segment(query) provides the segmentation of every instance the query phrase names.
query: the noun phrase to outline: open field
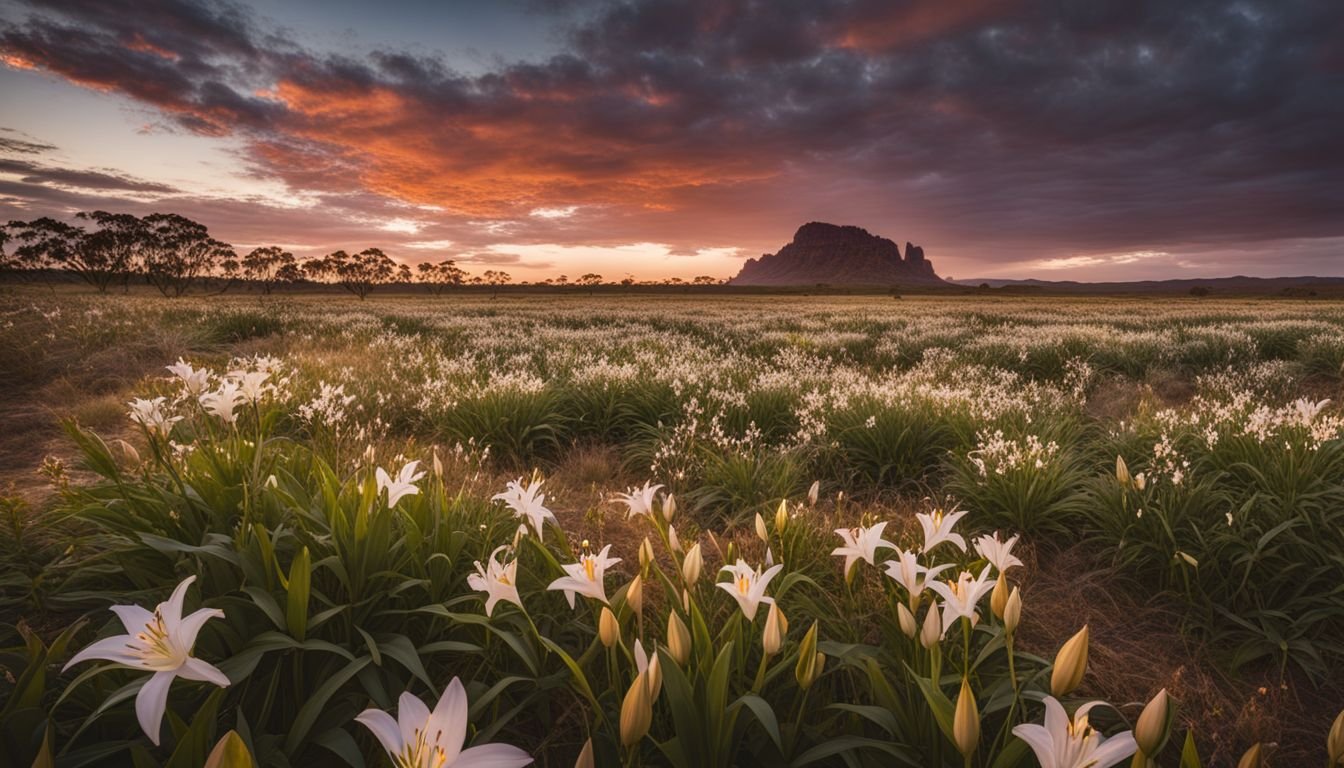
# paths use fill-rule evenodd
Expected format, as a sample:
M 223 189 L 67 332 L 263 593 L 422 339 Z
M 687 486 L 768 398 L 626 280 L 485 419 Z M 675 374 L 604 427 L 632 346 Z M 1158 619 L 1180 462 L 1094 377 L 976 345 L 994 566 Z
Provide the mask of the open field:
M 597 765 L 1034 765 L 1013 727 L 1042 722 L 1045 696 L 1111 703 L 1091 710 L 1091 724 L 1105 734 L 1128 731 L 1161 688 L 1179 703 L 1158 764 L 1176 765 L 1188 737 L 1209 765 L 1233 765 L 1252 744 L 1263 743 L 1265 765 L 1319 764 L 1344 692 L 1344 303 L 1314 300 L 929 297 L 419 296 L 154 298 L 21 289 L 0 294 L 0 478 L 5 484 L 0 593 L 0 751 L 31 762 L 46 740 L 59 765 L 196 763 L 222 733 L 237 729 L 262 765 L 377 763 L 383 751 L 355 716 L 368 707 L 390 710 L 406 689 L 433 705 L 448 680 L 460 676 L 471 702 L 467 742 L 517 744 L 543 765 L 571 765 L 590 738 Z M 193 655 L 220 668 L 230 683 L 172 682 L 160 747 L 136 728 L 142 673 L 85 662 L 61 673 L 74 652 L 124 629 L 108 605 L 157 605 L 189 576 L 188 605 L 222 610 L 200 630 Z M 1056 652 L 1086 625 L 1085 675 L 1072 682 Z M 836 529 L 873 541 L 847 572 Z M 624 503 L 614 497 L 649 482 L 662 490 Z M 1012 559 L 984 536 L 1019 537 Z M 758 580 L 777 608 L 751 598 Z M 962 757 L 970 722 L 979 742 Z

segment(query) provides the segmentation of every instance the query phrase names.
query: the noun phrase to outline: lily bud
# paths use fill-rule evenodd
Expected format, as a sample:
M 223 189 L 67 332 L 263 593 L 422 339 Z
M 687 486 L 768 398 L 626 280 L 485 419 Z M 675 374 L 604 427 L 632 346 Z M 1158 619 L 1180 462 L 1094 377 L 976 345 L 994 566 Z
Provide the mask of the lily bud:
M 1133 481 L 1126 463 L 1121 455 L 1117 455 L 1115 469 L 1115 474 L 1117 482 L 1124 486 L 1129 486 Z
M 123 439 L 118 439 L 116 442 L 123 453 L 128 463 L 138 467 L 141 463 L 141 458 L 136 448 L 128 442 Z
M 577 759 L 574 768 L 595 768 L 595 761 L 591 736 L 586 742 Z
M 775 516 L 775 524 L 777 532 L 782 534 L 786 527 L 788 522 L 787 500 L 782 500 L 777 508 Z
M 968 758 L 976 751 L 980 738 L 980 717 L 977 705 L 967 677 L 964 676 L 955 709 L 953 724 L 953 739 L 958 750 L 963 756 Z
M 667 633 L 667 644 L 668 652 L 679 665 L 685 665 L 689 658 L 692 645 L 692 640 L 688 629 L 677 613 L 673 610 L 669 615 Z
M 1051 677 L 1051 692 L 1057 699 L 1070 693 L 1080 685 L 1085 672 L 1088 658 L 1089 630 L 1086 625 L 1062 646 L 1055 659 Z
M 666 522 L 671 523 L 675 515 L 677 507 L 676 501 L 674 495 L 669 493 L 663 500 L 662 509 L 663 516 Z
M 675 528 L 669 525 L 668 532 L 670 550 L 679 553 L 683 550 L 677 534 Z
M 914 616 L 904 603 L 899 603 L 897 607 L 898 621 L 902 632 L 909 638 L 915 638 L 918 630 L 916 620 Z
M 619 624 L 614 614 L 609 607 L 604 606 L 601 612 L 599 622 L 599 637 L 604 646 L 611 649 L 616 643 L 620 636 L 620 631 Z
M 684 582 L 688 587 L 695 584 L 701 576 L 703 565 L 703 560 L 699 543 L 698 542 L 686 552 L 682 565 L 682 573 Z
M 817 643 L 818 623 L 814 621 L 814 623 L 805 635 L 800 645 L 798 662 L 795 668 L 795 675 L 799 685 L 806 690 L 819 677 L 824 661 L 824 655 L 816 650 Z
M 646 536 L 640 546 L 638 553 L 641 570 L 646 570 L 654 558 L 652 544 Z
M 645 672 L 646 681 L 651 702 L 656 700 L 661 692 L 663 677 L 656 649 L 650 656 L 648 665 Z
M 1243 754 L 1238 763 L 1236 768 L 1259 768 L 1262 764 L 1262 748 L 1261 743 L 1257 742 Z
M 763 632 L 763 644 L 764 652 L 767 657 L 776 655 L 780 650 L 787 632 L 787 620 L 777 603 L 771 603 Z
M 1140 472 L 1134 479 L 1136 489 L 1140 491 L 1144 490 L 1146 486 L 1146 473 Z
M 942 622 L 940 613 L 936 602 L 931 602 L 922 627 L 920 637 L 921 644 L 925 649 L 931 650 L 939 645 L 942 635 Z
M 627 589 L 626 596 L 626 600 L 633 611 L 637 615 L 642 612 L 643 597 L 643 585 L 642 576 L 637 574 Z
M 757 536 L 764 542 L 768 542 L 768 533 L 764 519 L 758 512 L 755 516 L 755 531 Z
M 437 447 L 435 447 L 433 452 L 432 461 L 432 468 L 435 476 L 442 478 L 444 470 L 443 464 L 438 452 Z
M 652 711 L 647 673 L 641 673 L 636 678 L 625 695 L 620 713 L 619 728 L 621 741 L 623 745 L 628 747 L 640 741 L 647 733 L 651 725 Z
M 1170 721 L 1170 700 L 1165 687 L 1149 701 L 1138 718 L 1133 735 L 1140 751 L 1147 757 L 1156 756 L 1168 740 Z
M 819 494 L 820 486 L 819 480 L 813 482 L 809 489 L 807 497 L 809 506 L 815 506 L 817 502 Z
M 991 601 L 990 606 L 993 613 L 998 619 L 1002 620 L 1005 614 L 1006 606 L 1010 590 L 1009 585 L 1004 574 L 1000 573 L 997 579 L 991 595 Z
M 1014 585 L 1004 607 L 1003 620 L 1006 633 L 1010 636 L 1013 635 L 1020 622 L 1022 607 L 1022 601 L 1019 588 Z
M 1327 745 L 1328 765 L 1332 768 L 1344 762 L 1344 711 L 1341 711 L 1334 721 L 1327 738 Z

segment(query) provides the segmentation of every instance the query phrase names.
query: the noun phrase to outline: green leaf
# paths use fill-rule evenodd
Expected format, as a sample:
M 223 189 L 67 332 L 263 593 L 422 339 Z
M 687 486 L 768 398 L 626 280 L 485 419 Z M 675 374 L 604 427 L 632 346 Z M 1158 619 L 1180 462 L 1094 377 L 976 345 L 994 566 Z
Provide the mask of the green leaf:
M 1193 731 L 1187 731 L 1186 738 L 1182 751 L 1181 757 L 1180 768 L 1202 768 L 1202 762 L 1195 743 Z
M 291 564 L 288 581 L 286 620 L 286 625 L 291 635 L 301 641 L 305 639 L 306 634 L 311 582 L 311 567 L 309 550 L 304 546 Z
M 370 657 L 360 657 L 351 662 L 331 676 L 309 696 L 304 704 L 299 710 L 292 724 L 284 746 L 287 755 L 296 755 L 302 746 L 309 731 L 334 694 L 372 660 Z
M 953 735 L 954 705 L 935 683 L 931 680 L 912 673 L 941 730 L 947 738 L 952 739 Z
M 778 720 L 774 711 L 768 703 L 758 695 L 749 693 L 739 698 L 731 707 L 745 706 L 752 713 L 771 739 L 780 753 L 785 753 Z

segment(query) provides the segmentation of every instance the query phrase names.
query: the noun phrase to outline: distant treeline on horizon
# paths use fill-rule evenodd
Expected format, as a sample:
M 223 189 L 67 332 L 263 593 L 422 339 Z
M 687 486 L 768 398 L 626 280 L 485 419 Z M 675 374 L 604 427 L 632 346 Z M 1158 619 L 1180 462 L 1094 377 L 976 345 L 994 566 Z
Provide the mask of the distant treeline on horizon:
M 507 271 L 492 269 L 473 276 L 451 259 L 410 265 L 395 260 L 374 246 L 352 254 L 341 249 L 324 256 L 301 260 L 279 246 L 261 246 L 240 257 L 231 245 L 211 237 L 205 225 L 177 214 L 156 212 L 140 218 L 130 214 L 96 211 L 76 214 L 77 225 L 49 217 L 0 225 L 0 272 L 35 277 L 66 272 L 102 292 L 142 280 L 166 296 L 181 296 L 192 288 L 210 282 L 220 294 L 237 283 L 255 287 L 268 294 L 284 286 L 313 283 L 337 286 L 363 299 L 379 285 L 420 284 L 436 294 L 455 286 L 535 285 L 556 287 L 641 286 L 715 286 L 724 282 L 709 275 L 686 280 L 638 281 L 631 277 L 607 283 L 601 274 L 587 273 L 571 281 L 566 275 L 535 283 L 515 282 Z

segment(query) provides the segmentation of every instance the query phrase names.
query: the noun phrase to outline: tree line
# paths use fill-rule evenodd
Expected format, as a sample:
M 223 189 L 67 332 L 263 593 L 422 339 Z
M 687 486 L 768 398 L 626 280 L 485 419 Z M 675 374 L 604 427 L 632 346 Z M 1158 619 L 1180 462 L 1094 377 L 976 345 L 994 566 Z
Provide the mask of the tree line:
M 323 256 L 301 260 L 279 246 L 257 247 L 240 257 L 234 247 L 210 236 L 207 226 L 174 213 L 152 213 L 140 218 L 131 214 L 96 211 L 76 214 L 75 224 L 48 217 L 0 225 L 0 272 L 29 278 L 59 272 L 70 273 L 102 293 L 116 287 L 127 289 L 133 281 L 142 281 L 157 288 L 164 296 L 180 296 L 210 279 L 215 291 L 220 293 L 241 282 L 269 294 L 283 286 L 311 282 L 336 285 L 362 299 L 380 285 L 421 283 L 437 296 L 453 286 L 475 285 L 496 288 L 514 282 L 508 272 L 492 269 L 472 276 L 450 259 L 411 266 L 394 260 L 377 247 L 351 253 L 341 250 Z M 571 282 L 565 274 L 536 285 L 592 287 L 606 284 L 600 274 L 588 273 Z M 676 278 L 655 282 L 636 282 L 631 276 L 619 281 L 619 285 L 713 285 L 721 282 L 707 275 L 687 281 Z

